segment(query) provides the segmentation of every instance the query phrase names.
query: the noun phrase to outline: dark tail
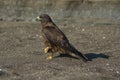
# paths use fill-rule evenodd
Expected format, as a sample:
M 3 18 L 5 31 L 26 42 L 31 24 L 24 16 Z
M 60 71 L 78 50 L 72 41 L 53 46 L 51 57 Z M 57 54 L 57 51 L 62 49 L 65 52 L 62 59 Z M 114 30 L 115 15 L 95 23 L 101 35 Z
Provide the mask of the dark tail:
M 69 49 L 70 49 L 71 52 L 75 54 L 75 55 L 79 57 L 79 59 L 83 58 L 81 59 L 86 62 L 87 61 L 89 61 L 89 59 L 84 55 L 76 49 L 71 45 Z
M 84 55 L 80 52 L 79 51 L 74 53 L 76 55 L 77 55 L 82 58 L 82 60 L 86 62 L 87 61 L 89 61 L 89 59 Z

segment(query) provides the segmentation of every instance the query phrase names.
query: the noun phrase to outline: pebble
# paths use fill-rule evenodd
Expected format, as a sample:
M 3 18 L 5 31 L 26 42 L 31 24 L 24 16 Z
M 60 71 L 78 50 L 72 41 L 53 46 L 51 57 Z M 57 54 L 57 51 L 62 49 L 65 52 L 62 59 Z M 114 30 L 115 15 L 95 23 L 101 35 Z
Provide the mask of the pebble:
M 85 31 L 85 29 L 82 29 L 82 31 Z
M 39 37 L 38 33 L 37 35 L 36 33 L 36 37 Z
M 104 40 L 106 37 L 103 37 Z
M 116 71 L 117 74 L 119 74 L 119 71 Z
M 39 38 L 42 38 L 42 36 L 39 36 Z
M 109 66 L 108 62 L 106 65 Z

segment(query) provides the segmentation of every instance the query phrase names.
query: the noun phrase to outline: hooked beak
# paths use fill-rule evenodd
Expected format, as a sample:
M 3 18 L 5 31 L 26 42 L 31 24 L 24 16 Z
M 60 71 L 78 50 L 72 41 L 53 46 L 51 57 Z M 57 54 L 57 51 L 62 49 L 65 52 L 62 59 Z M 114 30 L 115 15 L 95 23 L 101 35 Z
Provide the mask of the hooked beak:
M 42 19 L 38 16 L 36 19 L 36 21 L 41 21 Z

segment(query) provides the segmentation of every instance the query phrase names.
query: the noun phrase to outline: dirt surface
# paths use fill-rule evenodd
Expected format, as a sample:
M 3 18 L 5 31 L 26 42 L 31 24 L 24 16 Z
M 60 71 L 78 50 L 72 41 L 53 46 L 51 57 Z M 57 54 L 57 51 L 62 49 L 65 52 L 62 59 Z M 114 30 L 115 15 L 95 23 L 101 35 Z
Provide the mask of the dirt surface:
M 56 23 L 59 27 L 65 33 L 72 44 L 79 50 L 85 54 L 88 58 L 92 60 L 92 61 L 85 63 L 81 60 L 75 59 L 69 56 L 56 54 L 55 56 L 57 56 L 52 60 L 48 61 L 45 59 L 48 55 L 43 52 L 43 44 L 41 39 L 40 28 L 40 23 L 34 22 L 35 23 L 15 22 L 0 22 L 0 80 L 120 80 L 120 26 L 119 22 L 113 21 L 104 22 L 106 21 L 104 20 L 99 21 L 95 20 L 92 24 L 93 21 L 89 20 L 88 19 L 89 22 L 84 23 L 84 21 L 81 21 L 81 23 L 71 23 Z

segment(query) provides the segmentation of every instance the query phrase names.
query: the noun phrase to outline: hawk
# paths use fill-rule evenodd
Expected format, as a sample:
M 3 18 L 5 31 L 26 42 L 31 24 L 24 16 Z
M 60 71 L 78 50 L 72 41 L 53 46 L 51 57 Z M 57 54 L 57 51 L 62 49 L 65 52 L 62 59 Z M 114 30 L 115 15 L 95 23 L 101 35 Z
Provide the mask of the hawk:
M 46 58 L 49 59 L 49 60 L 53 58 L 53 54 L 57 52 L 67 53 L 73 56 L 74 55 L 80 59 L 82 58 L 84 61 L 88 61 L 88 58 L 85 56 L 74 47 L 71 45 L 69 41 L 65 35 L 57 26 L 52 20 L 50 16 L 46 14 L 40 14 L 42 15 L 38 16 L 36 20 L 41 22 L 42 29 L 41 29 L 43 40 L 45 45 L 44 52 L 47 53 L 51 53 L 49 57 Z

